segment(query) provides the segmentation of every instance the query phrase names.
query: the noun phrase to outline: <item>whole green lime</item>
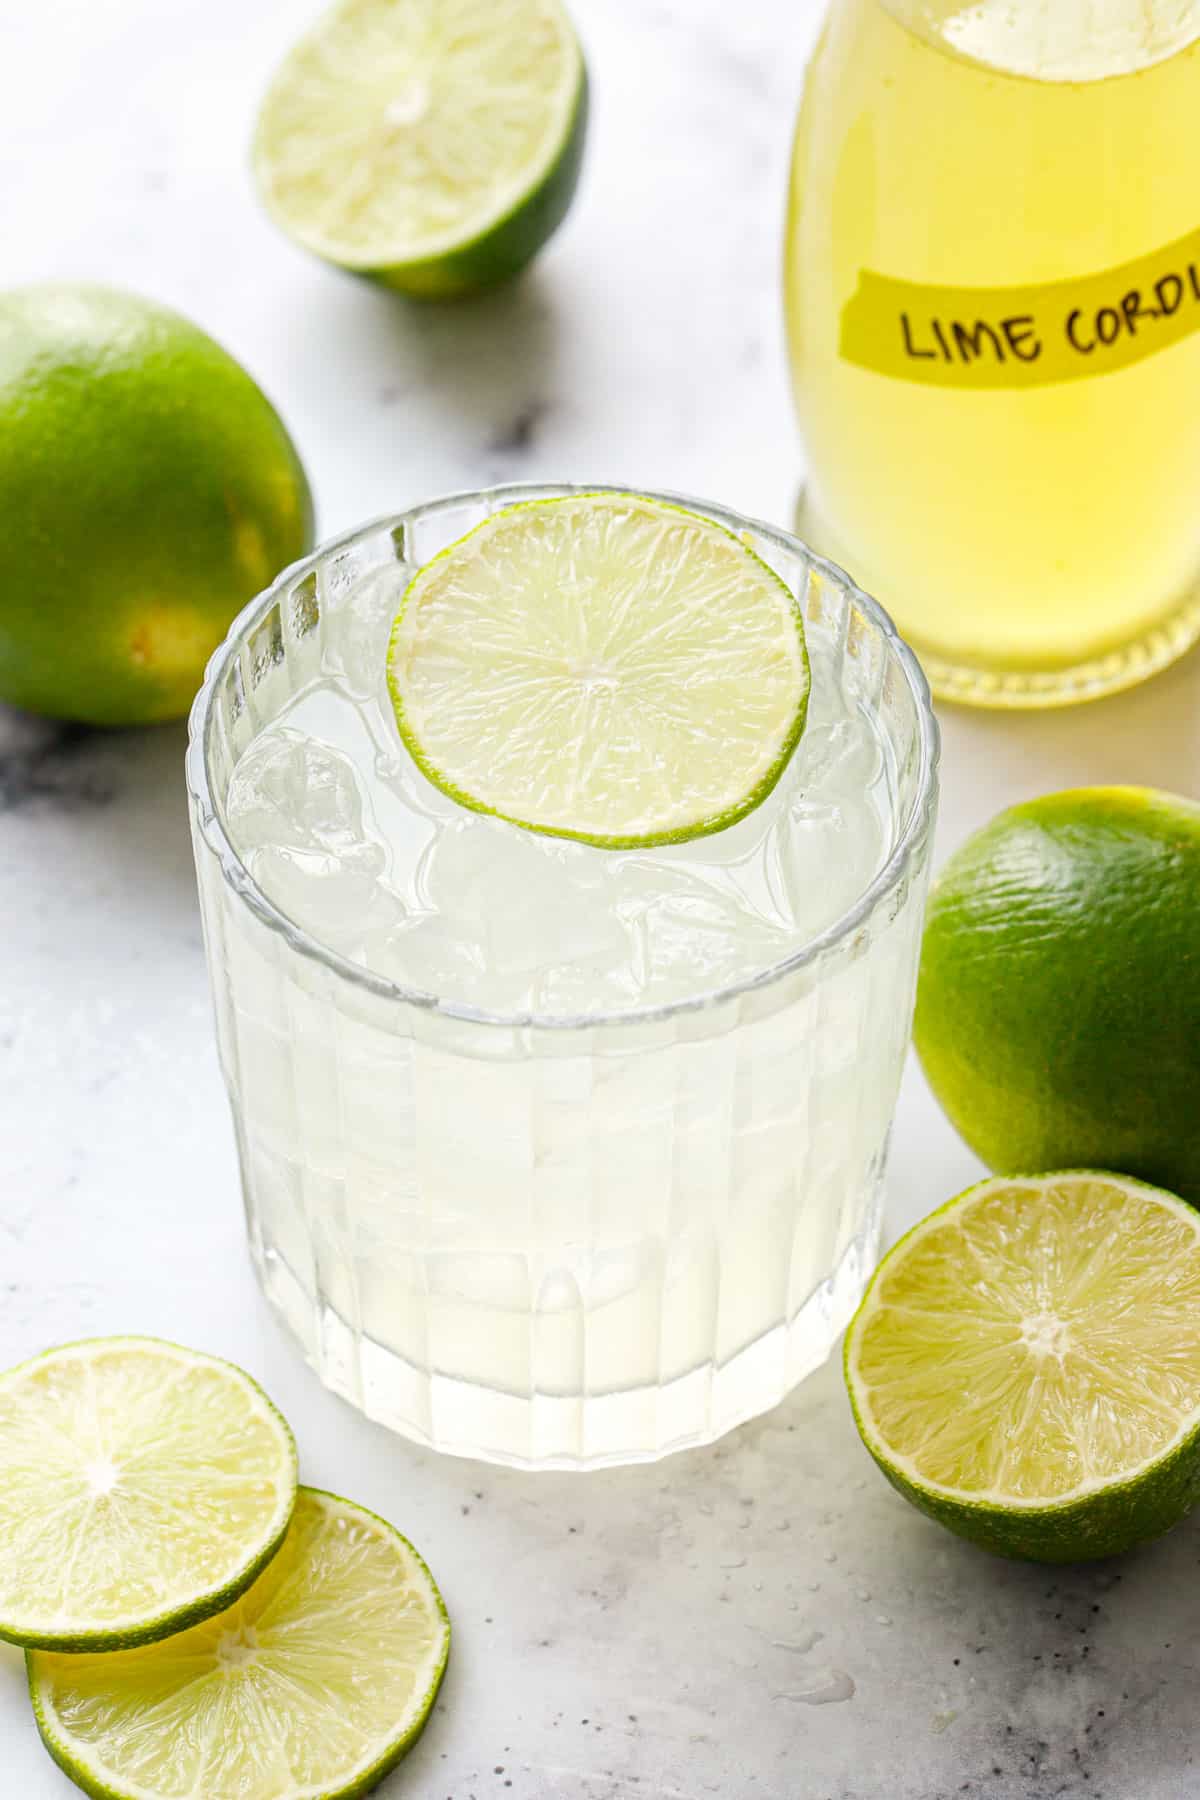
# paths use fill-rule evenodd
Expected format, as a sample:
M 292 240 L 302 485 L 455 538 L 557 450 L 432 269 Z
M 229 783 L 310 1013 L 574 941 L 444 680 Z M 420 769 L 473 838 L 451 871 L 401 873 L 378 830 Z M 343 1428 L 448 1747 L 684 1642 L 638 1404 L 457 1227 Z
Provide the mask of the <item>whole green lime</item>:
M 933 889 L 925 931 L 915 1024 L 916 1044 L 930 1084 L 955 1127 L 990 1168 L 1002 1174 L 1089 1166 L 1133 1175 L 1200 1204 L 1200 804 L 1142 787 L 1082 789 L 1052 794 L 1003 812 L 950 858 Z
M 0 294 L 0 698 L 32 711 L 100 725 L 140 724 L 185 714 L 210 655 L 241 606 L 312 545 L 313 515 L 309 484 L 283 423 L 250 376 L 208 336 L 174 312 L 128 294 L 87 286 L 38 286 Z

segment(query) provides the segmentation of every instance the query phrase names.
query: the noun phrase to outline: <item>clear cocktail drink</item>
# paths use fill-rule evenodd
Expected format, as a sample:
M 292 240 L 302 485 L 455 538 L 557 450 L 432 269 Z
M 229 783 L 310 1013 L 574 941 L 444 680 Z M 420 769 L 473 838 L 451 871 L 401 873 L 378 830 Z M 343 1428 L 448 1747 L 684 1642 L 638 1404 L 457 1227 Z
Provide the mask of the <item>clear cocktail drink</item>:
M 327 1383 L 376 1418 L 439 1448 L 526 1464 L 628 1461 L 708 1438 L 774 1402 L 823 1359 L 856 1302 L 875 1255 L 887 1136 L 907 1039 L 934 796 L 936 737 L 920 672 L 874 604 L 783 534 L 698 507 L 742 533 L 800 599 L 813 675 L 807 728 L 777 788 L 737 825 L 685 844 L 616 851 L 544 836 L 469 811 L 428 783 L 400 741 L 383 677 L 389 629 L 414 568 L 525 489 L 443 501 L 370 527 L 290 571 L 237 622 L 197 705 L 190 762 L 197 855 L 223 1062 L 233 1105 L 254 1254 L 265 1289 Z

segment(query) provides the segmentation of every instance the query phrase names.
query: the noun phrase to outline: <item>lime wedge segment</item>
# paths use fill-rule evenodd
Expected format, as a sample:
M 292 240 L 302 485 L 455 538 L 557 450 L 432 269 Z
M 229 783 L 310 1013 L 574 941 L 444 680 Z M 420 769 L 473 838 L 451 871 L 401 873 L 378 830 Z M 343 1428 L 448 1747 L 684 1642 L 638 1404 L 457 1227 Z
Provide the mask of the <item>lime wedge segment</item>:
M 395 625 L 389 653 L 389 681 L 400 733 L 425 776 L 460 803 L 540 832 L 618 848 L 677 842 L 720 830 L 755 808 L 776 783 L 804 729 L 810 673 L 798 601 L 740 539 L 712 520 L 670 504 L 626 494 L 601 493 L 519 504 L 495 515 L 428 563 L 410 583 Z
M 28 1654 L 30 1690 L 39 1730 L 53 1758 L 84 1791 L 107 1800 L 343 1800 L 368 1792 L 416 1740 L 432 1707 L 447 1661 L 450 1631 L 444 1605 L 427 1567 L 412 1546 L 389 1525 L 355 1504 L 303 1487 L 281 1553 L 230 1610 L 163 1644 L 102 1656 L 68 1657 L 37 1651 Z
M 241 1371 L 217 1359 L 155 1340 L 134 1337 L 90 1340 L 56 1349 L 0 1377 L 0 1636 L 16 1643 L 73 1651 L 97 1650 L 159 1639 L 224 1608 L 253 1581 L 285 1535 L 296 1495 L 297 1463 L 292 1433 L 260 1388 Z
M 1200 1498 L 1200 1214 L 1170 1194 L 1114 1174 L 1072 1172 L 983 1182 L 930 1216 L 896 1245 L 878 1269 L 846 1338 L 845 1375 L 860 1434 L 882 1471 L 906 1497 L 951 1529 L 992 1551 L 1036 1560 L 1075 1561 L 1114 1554 L 1166 1531 Z
M 569 20 L 558 0 L 342 0 L 287 56 L 261 104 L 253 154 L 256 178 L 269 213 L 300 243 L 331 262 L 378 277 L 412 294 L 433 297 L 471 291 L 513 274 L 533 256 L 565 216 L 576 188 L 586 136 L 587 86 L 583 56 Z

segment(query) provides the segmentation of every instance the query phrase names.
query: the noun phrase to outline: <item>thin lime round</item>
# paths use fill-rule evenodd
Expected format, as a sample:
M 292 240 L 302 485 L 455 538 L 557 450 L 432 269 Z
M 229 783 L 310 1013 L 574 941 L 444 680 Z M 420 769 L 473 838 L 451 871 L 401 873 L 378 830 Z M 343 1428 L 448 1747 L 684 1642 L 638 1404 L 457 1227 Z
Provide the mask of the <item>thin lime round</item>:
M 540 832 L 617 849 L 676 842 L 718 831 L 750 812 L 773 789 L 804 729 L 810 674 L 799 606 L 789 589 L 739 538 L 714 521 L 671 504 L 615 491 L 518 504 L 495 515 L 433 559 L 411 581 L 393 630 L 387 672 L 400 733 L 424 775 L 459 803 Z
M 846 1336 L 845 1376 L 859 1432 L 882 1472 L 907 1499 L 951 1530 L 992 1552 L 1041 1562 L 1081 1561 L 1120 1553 L 1175 1526 L 1200 1497 L 1200 1214 L 1171 1194 L 1119 1176 L 1091 1171 L 1023 1178 L 993 1178 L 967 1191 L 916 1226 L 884 1259 Z
M 256 1383 L 229 1363 L 154 1339 L 116 1336 L 59 1347 L 0 1376 L 0 1636 L 14 1643 L 71 1652 L 97 1651 L 155 1641 L 222 1610 L 250 1585 L 278 1548 L 288 1527 L 297 1491 L 297 1458 L 291 1431 Z
M 588 112 L 585 64 L 575 33 L 559 0 L 343 0 L 288 55 L 262 103 L 254 147 L 254 168 L 265 206 L 281 227 L 309 250 L 335 264 L 375 277 L 417 298 L 442 298 L 480 290 L 519 272 L 543 246 L 571 207 L 582 163 Z
M 129 294 L 93 287 L 54 285 L 0 293 L 0 699 L 35 712 L 107 727 L 151 723 L 186 714 L 210 656 L 241 607 L 311 546 L 314 513 L 305 473 L 279 416 L 245 370 L 211 338 L 172 311 Z
M 355 1504 L 302 1487 L 290 1532 L 277 1558 L 233 1608 L 167 1643 L 102 1657 L 70 1657 L 32 1651 L 27 1662 L 36 1722 L 50 1754 L 79 1787 L 102 1800 L 350 1800 L 371 1790 L 417 1740 L 433 1705 L 448 1660 L 450 1627 L 442 1599 L 422 1558 L 390 1525 Z
M 991 1170 L 1004 1173 L 1061 1167 L 1115 1168 L 1200 1203 L 1200 959 L 1200 804 L 1148 788 L 1087 788 L 1051 794 L 1003 812 L 951 857 L 935 884 L 926 918 L 914 1036 L 930 1084 L 954 1125 Z

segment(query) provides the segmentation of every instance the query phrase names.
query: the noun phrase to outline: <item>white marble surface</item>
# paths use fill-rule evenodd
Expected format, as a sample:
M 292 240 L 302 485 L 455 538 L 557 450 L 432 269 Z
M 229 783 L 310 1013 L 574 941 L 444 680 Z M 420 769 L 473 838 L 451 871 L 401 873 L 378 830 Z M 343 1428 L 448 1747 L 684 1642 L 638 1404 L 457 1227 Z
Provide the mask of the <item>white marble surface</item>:
M 439 1572 L 457 1628 L 455 1655 L 436 1720 L 385 1793 L 438 1800 L 822 1800 L 1179 1800 L 1196 1792 L 1196 1667 L 1200 1654 L 1200 1520 L 1123 1565 L 1055 1573 L 990 1562 L 914 1515 L 878 1478 L 854 1437 L 836 1371 L 829 1368 L 774 1414 L 711 1449 L 639 1471 L 534 1478 L 432 1457 L 388 1437 L 323 1394 L 266 1315 L 243 1251 L 232 1142 L 216 1068 L 183 802 L 181 729 L 100 738 L 8 716 L 0 730 L 0 1367 L 74 1334 L 158 1331 L 238 1359 L 261 1377 L 295 1423 L 307 1478 L 349 1493 L 403 1524 Z M 597 92 L 592 153 L 577 211 L 535 274 L 510 292 L 451 309 L 418 311 L 306 261 L 259 219 L 244 171 L 247 131 L 264 75 L 309 8 L 291 0 L 44 0 L 7 20 L 0 55 L 1 280 L 94 277 L 142 289 L 188 311 L 245 361 L 284 410 L 312 474 L 324 533 L 443 489 L 525 476 L 610 479 L 685 488 L 786 520 L 800 467 L 782 365 L 776 278 L 787 143 L 812 17 L 810 0 L 576 0 Z M 1200 661 L 1195 658 L 1141 691 L 1078 713 L 1013 719 L 947 714 L 941 850 L 1006 802 L 1067 783 L 1134 779 L 1200 792 Z M 977 1170 L 911 1070 L 896 1125 L 892 1229 L 964 1186 Z M 19 1657 L 0 1646 L 0 1797 L 61 1800 L 73 1790 L 40 1751 L 27 1714 Z

